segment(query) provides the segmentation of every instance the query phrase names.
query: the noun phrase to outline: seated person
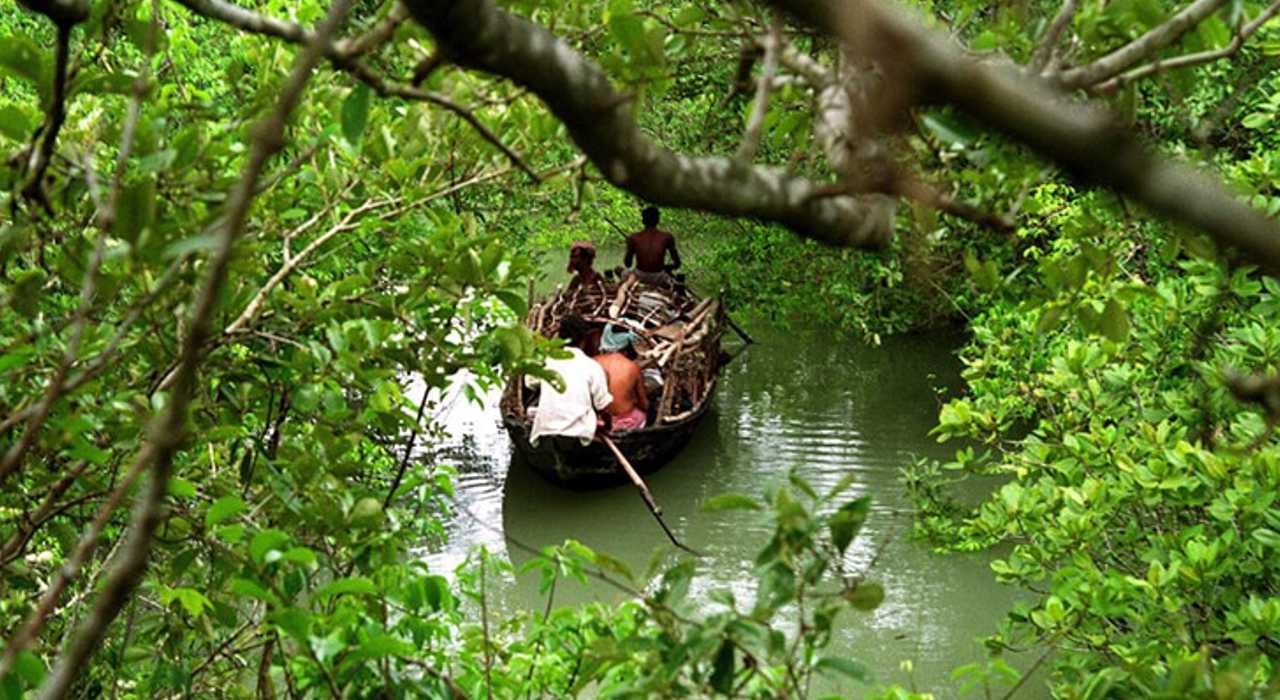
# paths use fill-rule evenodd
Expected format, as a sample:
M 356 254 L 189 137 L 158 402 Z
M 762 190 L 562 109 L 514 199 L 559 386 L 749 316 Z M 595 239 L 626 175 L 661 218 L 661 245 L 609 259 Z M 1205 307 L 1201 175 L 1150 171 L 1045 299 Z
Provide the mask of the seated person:
M 587 241 L 575 241 L 571 246 L 567 272 L 576 273 L 568 285 L 568 290 L 571 291 L 579 287 L 585 287 L 604 282 L 603 278 L 593 266 L 596 255 L 594 245 Z
M 556 442 L 573 440 L 583 445 L 589 444 L 595 436 L 597 425 L 597 410 L 602 412 L 603 426 L 607 432 L 611 426 L 611 415 L 605 410 L 613 403 L 604 369 L 583 351 L 590 327 L 580 316 L 572 315 L 561 320 L 558 336 L 566 341 L 571 357 L 565 359 L 547 358 L 546 368 L 559 374 L 565 384 L 562 392 L 551 383 L 534 377 L 525 377 L 526 386 L 540 389 L 537 408 L 534 413 L 530 441 L 535 447 L 540 439 L 549 436 Z
M 605 352 L 593 358 L 604 368 L 613 401 L 609 404 L 607 413 L 612 416 L 612 431 L 623 431 L 638 430 L 646 426 L 648 403 L 642 372 L 634 360 L 634 351 L 630 345 L 630 334 L 617 334 L 626 338 L 626 344 L 614 352 Z M 605 329 L 606 346 L 611 339 L 610 329 Z

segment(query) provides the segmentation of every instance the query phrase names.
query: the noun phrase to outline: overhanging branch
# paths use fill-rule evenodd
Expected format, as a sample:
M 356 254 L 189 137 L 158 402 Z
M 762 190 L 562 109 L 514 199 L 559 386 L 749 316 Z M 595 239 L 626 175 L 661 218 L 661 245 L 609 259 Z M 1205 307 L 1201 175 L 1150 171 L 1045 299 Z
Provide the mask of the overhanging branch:
M 1152 153 L 1102 109 L 1069 101 L 1066 96 L 1022 75 L 1017 69 L 980 63 L 968 56 L 947 37 L 925 28 L 919 21 L 896 8 L 866 0 L 847 5 L 842 13 L 821 0 L 774 0 L 774 4 L 859 50 L 893 57 L 913 84 L 919 102 L 950 103 L 967 112 L 982 123 L 1020 141 L 1082 180 L 1108 187 L 1169 218 L 1205 231 L 1221 245 L 1236 247 L 1262 265 L 1280 269 L 1280 226 L 1238 199 L 1213 178 Z
M 656 204 L 696 209 L 777 222 L 803 235 L 834 244 L 874 247 L 885 243 L 891 231 L 891 210 L 853 197 L 814 197 L 821 185 L 778 169 L 747 165 L 728 158 L 684 156 L 657 145 L 637 127 L 626 98 L 612 86 L 602 70 L 544 28 L 498 7 L 490 0 L 412 0 L 406 3 L 413 17 L 431 31 L 452 62 L 505 77 L 537 94 L 566 126 L 574 141 L 610 182 Z

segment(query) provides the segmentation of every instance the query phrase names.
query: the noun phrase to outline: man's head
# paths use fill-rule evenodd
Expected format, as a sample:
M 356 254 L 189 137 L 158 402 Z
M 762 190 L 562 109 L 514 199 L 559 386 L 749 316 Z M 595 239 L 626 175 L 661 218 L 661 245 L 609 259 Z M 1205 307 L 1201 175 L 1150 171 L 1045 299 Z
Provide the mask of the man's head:
M 642 221 L 644 225 L 649 228 L 656 227 L 660 222 L 660 213 L 658 208 L 653 206 L 647 206 L 642 211 Z
M 590 329 L 589 324 L 579 316 L 575 315 L 570 315 L 561 320 L 557 336 L 566 341 L 567 345 L 580 347 Z
M 596 253 L 593 243 L 585 241 L 575 241 L 572 245 L 570 251 L 567 272 L 581 272 L 592 269 Z

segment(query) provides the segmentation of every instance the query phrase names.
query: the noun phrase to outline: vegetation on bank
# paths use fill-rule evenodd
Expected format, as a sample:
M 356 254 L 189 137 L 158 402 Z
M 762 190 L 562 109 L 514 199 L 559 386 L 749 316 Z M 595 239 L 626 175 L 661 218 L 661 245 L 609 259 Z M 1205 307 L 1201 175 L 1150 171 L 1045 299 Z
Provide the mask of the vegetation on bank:
M 222 2 L 28 0 L 0 17 L 0 299 L 0 697 L 240 697 L 805 696 L 818 674 L 849 684 L 877 674 L 824 651 L 832 632 L 881 600 L 873 574 L 843 568 L 868 504 L 794 480 L 769 494 L 724 495 L 706 506 L 760 511 L 776 528 L 757 556 L 753 601 L 718 592 L 692 602 L 688 562 L 641 574 L 572 542 L 543 551 L 527 566 L 543 580 L 547 609 L 504 619 L 489 614 L 485 586 L 508 565 L 481 550 L 454 576 L 408 559 L 410 545 L 441 532 L 439 514 L 455 509 L 449 467 L 414 464 L 414 446 L 433 437 L 432 409 L 460 369 L 477 389 L 538 368 L 550 345 L 521 328 L 533 250 L 634 225 L 635 201 L 573 146 L 590 120 L 557 119 L 530 91 L 464 65 L 465 41 L 438 28 L 437 4 L 356 2 L 343 35 L 369 40 L 318 46 L 305 98 L 279 118 L 327 5 L 254 3 L 278 24 L 229 21 Z M 943 323 L 967 323 L 967 394 L 941 409 L 937 436 L 963 441 L 954 462 L 912 465 L 907 480 L 919 504 L 918 535 L 945 549 L 1008 548 L 992 572 L 1029 596 L 986 643 L 992 660 L 955 672 L 970 689 L 1017 694 L 1028 681 L 1001 659 L 1007 649 L 1040 649 L 1049 685 L 1059 697 L 1263 697 L 1276 693 L 1280 637 L 1280 452 L 1277 447 L 1280 288 L 1244 255 L 1147 213 L 1134 201 L 1069 178 L 950 106 L 905 109 L 884 138 L 914 177 L 898 182 L 889 242 L 876 252 L 837 249 L 767 223 L 670 211 L 699 283 L 722 290 L 731 304 L 782 319 L 803 318 L 863 339 Z M 1259 212 L 1280 212 L 1279 80 L 1269 67 L 1277 35 L 1257 2 L 917 3 L 989 64 L 1090 65 L 1186 9 L 1209 9 L 1148 59 L 1221 52 L 1221 59 L 1112 75 L 1066 86 L 1095 92 L 1159 152 L 1210 167 Z M 784 60 L 751 149 L 739 146 L 756 116 L 756 82 L 768 69 L 766 8 L 617 2 L 511 6 L 556 31 L 626 89 L 643 131 L 675 150 L 785 166 L 803 182 L 852 185 L 814 95 L 834 96 Z M 556 607 L 555 585 L 566 577 L 592 577 L 633 595 L 621 606 Z M 827 36 L 786 24 L 786 39 L 830 74 L 854 65 Z M 992 472 L 1008 480 L 976 508 L 950 498 L 954 481 Z M 703 201 L 698 208 L 784 220 L 774 209 Z M 852 685 L 851 693 L 908 698 L 910 690 Z M 428 390 L 417 403 L 406 390 L 410 375 Z M 858 199 L 812 188 L 814 198 Z

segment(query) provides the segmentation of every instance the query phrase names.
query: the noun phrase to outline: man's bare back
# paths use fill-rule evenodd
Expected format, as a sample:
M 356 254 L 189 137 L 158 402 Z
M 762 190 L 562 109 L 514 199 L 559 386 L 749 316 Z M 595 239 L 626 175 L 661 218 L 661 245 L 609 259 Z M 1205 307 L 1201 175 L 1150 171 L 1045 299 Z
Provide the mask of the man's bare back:
M 629 267 L 634 259 L 637 270 L 648 273 L 656 273 L 666 271 L 665 256 L 670 250 L 672 260 L 671 269 L 678 268 L 681 264 L 677 250 L 674 235 L 658 229 L 648 228 L 628 236 L 624 264 Z
M 608 410 L 612 416 L 622 416 L 638 408 L 642 411 L 647 411 L 648 402 L 644 389 L 643 375 L 638 365 L 621 353 L 604 353 L 593 358 L 604 368 L 610 393 L 613 397 L 613 402 L 609 405 Z

